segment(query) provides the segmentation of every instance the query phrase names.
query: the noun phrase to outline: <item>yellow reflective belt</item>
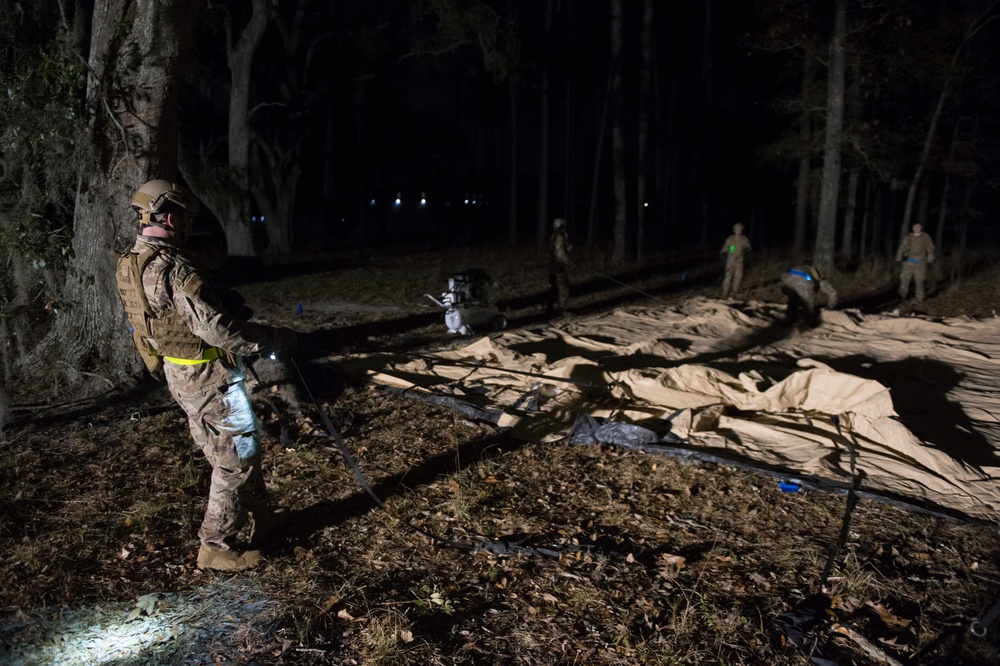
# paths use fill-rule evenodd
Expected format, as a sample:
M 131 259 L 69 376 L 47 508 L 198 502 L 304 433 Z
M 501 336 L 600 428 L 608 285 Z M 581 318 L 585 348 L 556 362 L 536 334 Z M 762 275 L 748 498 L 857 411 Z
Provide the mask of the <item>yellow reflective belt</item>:
M 215 346 L 203 351 L 202 358 L 198 359 L 189 359 L 169 357 L 164 356 L 164 361 L 165 360 L 178 365 L 193 365 L 205 363 L 219 358 L 221 354 L 221 350 Z

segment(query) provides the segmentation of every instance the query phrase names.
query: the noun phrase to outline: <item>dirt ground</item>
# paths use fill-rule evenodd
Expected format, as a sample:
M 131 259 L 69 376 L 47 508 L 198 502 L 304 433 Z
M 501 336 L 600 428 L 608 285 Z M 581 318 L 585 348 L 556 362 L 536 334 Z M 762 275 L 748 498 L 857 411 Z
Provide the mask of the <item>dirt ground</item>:
M 481 248 L 323 260 L 300 272 L 237 286 L 260 320 L 309 332 L 308 344 L 327 348 L 296 364 L 260 359 L 248 384 L 265 429 L 266 477 L 276 501 L 292 510 L 290 526 L 270 545 L 265 566 L 247 574 L 202 573 L 195 566 L 198 526 L 205 504 L 209 468 L 190 442 L 184 419 L 160 383 L 112 400 L 14 394 L 16 420 L 0 440 L 0 662 L 14 664 L 991 664 L 1000 663 L 1000 624 L 987 621 L 1000 595 L 1000 535 L 995 525 L 931 516 L 861 498 L 851 509 L 845 495 L 783 491 L 774 479 L 731 467 L 595 446 L 516 441 L 466 414 L 398 395 L 337 371 L 336 355 L 370 349 L 432 349 L 469 341 L 446 331 L 441 310 L 425 294 L 440 297 L 450 274 L 473 266 L 487 269 L 509 328 L 545 320 L 546 261 L 540 254 Z M 721 266 L 705 255 L 657 257 L 644 269 L 620 270 L 581 252 L 574 267 L 571 317 L 615 307 L 719 294 Z M 946 261 L 919 315 L 993 317 L 1000 301 L 1000 268 L 980 264 L 954 283 Z M 844 307 L 896 311 L 892 266 L 877 262 L 834 276 Z M 779 301 L 780 258 L 757 257 L 746 278 L 746 298 Z M 302 385 L 304 381 L 354 457 L 382 507 L 361 487 Z

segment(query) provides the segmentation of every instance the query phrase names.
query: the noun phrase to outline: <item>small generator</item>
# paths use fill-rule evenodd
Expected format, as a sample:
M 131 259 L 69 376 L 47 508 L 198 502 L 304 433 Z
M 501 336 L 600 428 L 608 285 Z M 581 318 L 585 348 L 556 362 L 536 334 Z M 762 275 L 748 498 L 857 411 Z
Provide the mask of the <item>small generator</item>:
M 453 275 L 448 281 L 448 291 L 443 293 L 440 301 L 429 294 L 424 295 L 445 310 L 444 320 L 449 332 L 464 335 L 471 335 L 477 327 L 489 328 L 495 331 L 503 330 L 507 323 L 506 319 L 499 311 L 493 301 L 492 287 L 488 276 L 484 270 L 472 268 Z

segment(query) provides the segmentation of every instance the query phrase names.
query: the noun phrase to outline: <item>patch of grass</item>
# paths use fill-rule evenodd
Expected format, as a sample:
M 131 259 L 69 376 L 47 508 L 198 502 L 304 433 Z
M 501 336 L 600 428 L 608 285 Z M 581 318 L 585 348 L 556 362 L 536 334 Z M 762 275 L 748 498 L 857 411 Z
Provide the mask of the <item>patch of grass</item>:
M 400 666 L 411 663 L 407 658 L 408 644 L 413 642 L 412 626 L 405 616 L 395 610 L 386 610 L 370 616 L 361 632 L 361 637 L 364 647 L 362 652 L 363 664 L 373 666 Z
M 441 613 L 446 615 L 450 615 L 454 613 L 456 609 L 455 603 L 448 595 L 447 591 L 442 589 L 437 585 L 430 586 L 426 585 L 422 585 L 418 589 L 410 590 L 414 597 L 413 606 L 417 615 L 433 615 Z

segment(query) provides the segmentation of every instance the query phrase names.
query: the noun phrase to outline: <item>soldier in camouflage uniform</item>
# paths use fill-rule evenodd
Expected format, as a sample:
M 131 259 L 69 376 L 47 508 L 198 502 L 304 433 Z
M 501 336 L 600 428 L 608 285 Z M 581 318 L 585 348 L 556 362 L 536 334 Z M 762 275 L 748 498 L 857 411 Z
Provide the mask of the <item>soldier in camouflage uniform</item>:
M 744 267 L 744 257 L 751 251 L 751 245 L 748 238 L 743 235 L 744 225 L 738 223 L 733 226 L 733 234 L 727 238 L 720 252 L 726 257 L 725 275 L 722 290 L 722 296 L 727 297 L 737 294 L 741 289 Z
M 568 269 L 570 262 L 569 253 L 572 249 L 566 230 L 566 220 L 558 217 L 553 223 L 553 230 L 550 237 L 549 248 L 550 261 L 549 266 L 550 296 L 548 308 L 549 314 L 560 314 L 564 312 L 569 299 L 570 284 Z
M 899 292 L 900 298 L 904 300 L 908 297 L 910 282 L 914 281 L 916 301 L 923 302 L 925 295 L 924 286 L 928 264 L 933 263 L 935 250 L 933 242 L 928 234 L 924 233 L 922 224 L 917 223 L 912 226 L 912 232 L 905 237 L 897 253 L 896 261 L 903 263 L 901 270 Z
M 255 567 L 262 556 L 257 548 L 284 520 L 285 512 L 270 509 L 261 468 L 262 456 L 258 423 L 246 389 L 243 355 L 289 349 L 295 342 L 295 331 L 248 322 L 251 313 L 239 296 L 213 285 L 205 269 L 181 248 L 195 209 L 194 198 L 183 188 L 164 180 L 153 180 L 140 187 L 131 204 L 139 216 L 140 228 L 133 247 L 119 258 L 117 274 L 118 286 L 140 355 L 153 372 L 162 367 L 171 395 L 187 414 L 191 435 L 213 468 L 207 507 L 199 533 L 198 568 L 237 571 Z M 249 545 L 238 540 L 239 532 L 249 524 Z
M 802 318 L 811 328 L 820 325 L 819 308 L 816 301 L 816 295 L 819 291 L 823 291 L 827 299 L 827 307 L 832 309 L 836 307 L 838 298 L 837 293 L 832 284 L 824 278 L 815 266 L 797 266 L 784 272 L 780 279 L 781 289 L 788 299 L 786 319 L 786 323 L 791 324 Z

